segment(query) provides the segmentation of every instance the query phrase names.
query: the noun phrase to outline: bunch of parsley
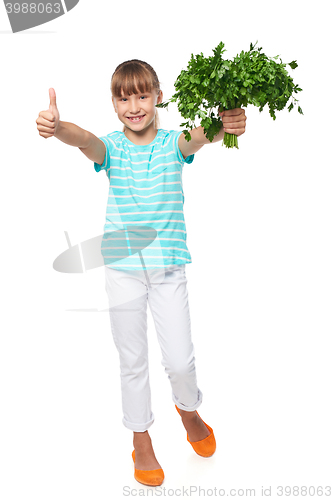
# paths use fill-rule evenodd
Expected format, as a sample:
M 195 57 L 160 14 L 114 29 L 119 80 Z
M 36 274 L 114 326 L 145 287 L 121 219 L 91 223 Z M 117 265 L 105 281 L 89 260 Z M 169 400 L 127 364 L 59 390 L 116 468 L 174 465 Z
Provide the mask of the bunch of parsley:
M 261 112 L 267 103 L 270 115 L 275 121 L 276 117 L 275 111 L 284 109 L 290 99 L 292 100 L 287 110 L 291 111 L 298 101 L 293 94 L 302 91 L 293 81 L 286 69 L 286 64 L 277 61 L 278 57 L 268 58 L 261 50 L 251 43 L 249 51 L 240 53 L 232 60 L 223 59 L 221 55 L 225 52 L 223 41 L 213 51 L 214 55 L 210 57 L 204 57 L 202 53 L 196 56 L 192 54 L 186 70 L 182 70 L 175 83 L 176 93 L 167 101 L 158 105 L 160 107 L 167 107 L 170 102 L 177 102 L 178 109 L 182 117 L 186 119 L 180 126 L 185 128 L 184 132 L 187 142 L 192 138 L 189 131 L 195 127 L 196 116 L 201 120 L 200 124 L 203 128 L 206 136 L 211 142 L 219 132 L 223 124 L 217 110 L 228 110 L 236 108 L 245 107 L 249 104 L 257 106 Z M 238 147 L 237 136 L 225 133 L 223 143 L 227 147 Z M 298 66 L 296 61 L 292 61 L 289 65 L 293 70 Z M 298 105 L 298 112 L 303 114 L 302 109 Z

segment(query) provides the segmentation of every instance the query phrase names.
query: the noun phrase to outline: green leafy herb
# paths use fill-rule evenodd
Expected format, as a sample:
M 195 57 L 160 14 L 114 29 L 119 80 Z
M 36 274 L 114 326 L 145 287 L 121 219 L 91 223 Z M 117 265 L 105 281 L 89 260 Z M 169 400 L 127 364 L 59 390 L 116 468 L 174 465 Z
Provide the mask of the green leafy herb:
M 250 50 L 246 52 L 243 51 L 232 60 L 223 59 L 222 55 L 225 51 L 223 41 L 213 51 L 213 57 L 204 57 L 202 53 L 195 56 L 192 54 L 186 70 L 182 70 L 175 83 L 176 93 L 167 101 L 156 106 L 167 107 L 170 102 L 177 102 L 178 109 L 182 117 L 186 120 L 180 126 L 185 127 L 184 132 L 187 142 L 191 139 L 190 130 L 194 129 L 196 116 L 201 120 L 200 124 L 203 128 L 206 136 L 210 142 L 219 133 L 223 123 L 218 113 L 219 109 L 227 110 L 244 107 L 251 103 L 259 108 L 260 113 L 267 103 L 270 115 L 275 121 L 276 117 L 275 112 L 284 109 L 291 98 L 292 101 L 288 107 L 289 112 L 293 109 L 298 101 L 293 94 L 302 91 L 289 75 L 286 68 L 286 64 L 277 61 L 279 56 L 269 58 L 261 52 L 262 48 L 255 48 L 257 44 L 250 44 Z M 225 133 L 223 143 L 227 147 L 238 147 L 237 136 Z M 292 61 L 289 65 L 291 69 L 297 68 L 297 61 Z M 303 114 L 302 109 L 298 106 L 298 112 Z

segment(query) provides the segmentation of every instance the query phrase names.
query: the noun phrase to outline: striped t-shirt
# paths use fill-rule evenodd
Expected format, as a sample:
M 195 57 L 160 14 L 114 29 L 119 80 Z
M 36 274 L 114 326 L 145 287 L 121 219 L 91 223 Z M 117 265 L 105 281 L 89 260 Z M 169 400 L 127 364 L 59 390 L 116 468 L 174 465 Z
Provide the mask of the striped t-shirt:
M 191 256 L 186 244 L 187 236 L 183 208 L 184 198 L 182 182 L 182 170 L 184 163 L 192 163 L 194 154 L 184 159 L 178 145 L 178 139 L 182 132 L 159 129 L 153 142 L 147 145 L 137 145 L 128 140 L 123 132 L 114 132 L 100 138 L 106 146 L 106 153 L 103 164 L 93 163 L 96 171 L 104 170 L 110 181 L 105 223 L 101 249 L 105 265 L 117 269 L 142 270 L 143 266 L 149 269 L 192 263 Z

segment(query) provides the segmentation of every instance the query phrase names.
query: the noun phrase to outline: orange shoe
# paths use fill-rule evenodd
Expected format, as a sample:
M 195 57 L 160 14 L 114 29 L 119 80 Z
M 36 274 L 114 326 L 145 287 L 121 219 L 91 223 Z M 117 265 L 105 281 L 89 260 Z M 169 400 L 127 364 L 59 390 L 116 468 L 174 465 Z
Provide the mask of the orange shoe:
M 199 455 L 206 458 L 211 456 L 215 453 L 216 447 L 216 442 L 213 430 L 209 425 L 203 422 L 207 428 L 210 432 L 210 435 L 200 441 L 192 442 L 190 440 L 187 433 L 187 440 L 192 446 L 195 452 Z M 176 408 L 179 414 L 181 415 L 178 407 L 175 405 Z M 202 421 L 203 421 L 199 415 L 197 411 L 196 412 L 197 414 Z
M 162 468 L 157 469 L 153 470 L 139 470 L 135 468 L 134 469 L 134 476 L 137 481 L 145 485 L 150 486 L 158 486 L 162 484 L 164 479 L 164 473 Z M 132 455 L 133 460 L 135 465 L 135 450 L 133 450 Z

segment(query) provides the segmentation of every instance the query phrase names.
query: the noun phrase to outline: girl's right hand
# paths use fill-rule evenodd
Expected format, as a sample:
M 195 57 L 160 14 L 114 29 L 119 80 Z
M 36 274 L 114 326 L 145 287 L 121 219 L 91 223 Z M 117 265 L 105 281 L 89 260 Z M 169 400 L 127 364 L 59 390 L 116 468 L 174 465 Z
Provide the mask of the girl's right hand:
M 41 111 L 36 121 L 37 125 L 37 129 L 39 130 L 39 135 L 45 138 L 48 138 L 54 136 L 58 128 L 60 115 L 56 103 L 56 95 L 54 89 L 50 87 L 49 92 L 50 102 L 49 109 L 45 111 Z

